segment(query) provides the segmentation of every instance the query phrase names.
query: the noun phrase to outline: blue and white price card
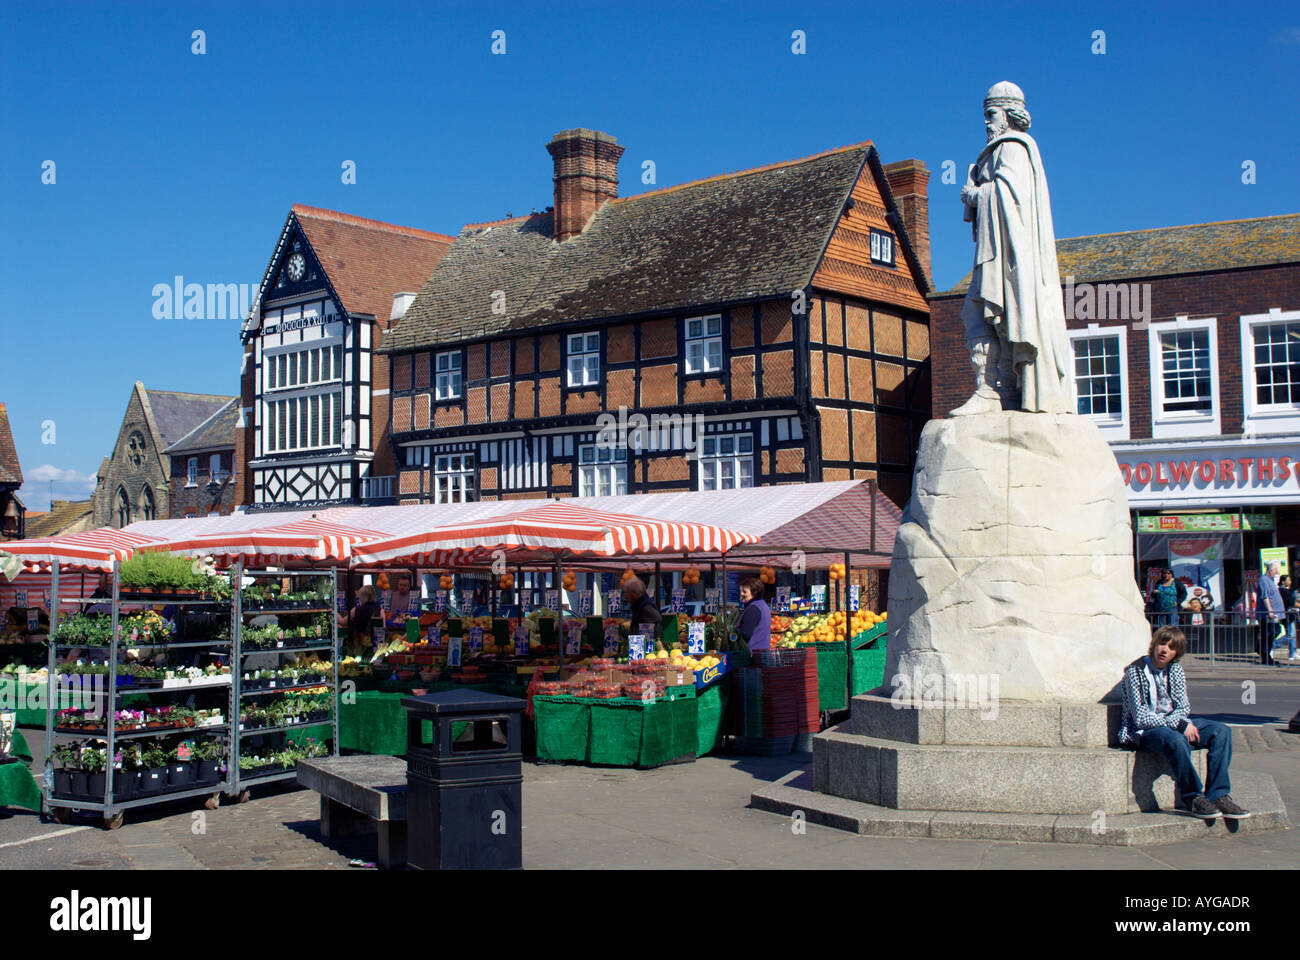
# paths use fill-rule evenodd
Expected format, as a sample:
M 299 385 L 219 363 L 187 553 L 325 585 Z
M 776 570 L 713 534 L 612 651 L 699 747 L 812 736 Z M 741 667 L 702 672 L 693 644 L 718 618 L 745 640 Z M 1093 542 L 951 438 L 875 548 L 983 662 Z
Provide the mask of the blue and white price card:
M 559 591 L 555 589 L 548 589 L 545 593 L 545 605 L 548 610 L 559 612 Z
M 703 654 L 705 650 L 705 624 L 701 622 L 691 622 L 688 626 L 688 653 L 692 655 Z
M 439 589 L 434 594 L 434 610 L 438 612 L 445 612 L 447 608 L 448 591 Z
M 812 601 L 814 610 L 825 610 L 827 601 L 827 585 L 812 585 Z
M 461 665 L 462 661 L 462 657 L 463 637 L 450 637 L 447 662 L 448 666 L 457 667 Z
M 347 613 L 347 600 L 346 595 L 340 592 L 336 597 L 336 606 L 339 613 Z
M 385 643 L 386 639 L 386 630 L 384 626 L 381 625 L 372 627 L 372 636 L 374 645 L 377 647 Z
M 848 589 L 848 607 L 850 611 L 858 611 L 860 604 L 860 595 L 861 589 L 860 585 L 850 585 Z
M 621 590 L 610 589 L 605 595 L 606 599 L 607 615 L 613 617 L 618 617 L 622 615 L 623 602 Z
M 645 659 L 646 647 L 646 637 L 641 634 L 633 634 L 629 636 L 629 659 L 633 661 Z
M 392 612 L 392 590 L 386 590 L 382 592 L 381 602 L 382 608 L 386 611 Z
M 15 606 L 21 608 L 27 607 L 28 594 L 26 589 L 19 589 L 15 591 Z
M 39 611 L 34 608 L 27 608 L 27 628 L 29 632 L 36 632 L 39 628 Z
M 619 625 L 610 623 L 604 626 L 604 635 L 603 652 L 606 657 L 617 656 L 620 645 Z
M 428 643 L 432 646 L 440 646 L 441 632 L 440 624 L 431 624 L 427 630 L 427 637 Z
M 713 589 L 706 589 L 705 594 L 705 613 L 714 614 L 718 613 L 720 604 L 720 589 L 715 588 Z
M 472 616 L 474 603 L 474 590 L 461 590 L 461 616 Z
M 470 627 L 468 635 L 470 654 L 481 653 L 483 646 L 483 627 Z
M 582 633 L 584 628 L 583 621 L 571 618 L 564 621 L 565 629 L 565 656 L 579 656 Z
M 683 612 L 685 608 L 685 592 L 684 588 L 677 588 L 672 590 L 671 608 L 672 612 L 677 613 Z
M 525 624 L 521 623 L 515 627 L 515 652 L 516 656 L 528 656 L 531 644 L 530 645 L 531 636 L 528 628 Z
M 415 594 L 411 594 L 409 598 L 408 611 L 409 614 L 418 616 L 420 612 L 420 606 L 421 598 Z
M 578 592 L 579 604 L 579 615 L 584 617 L 591 616 L 592 612 L 592 592 L 589 590 L 582 590 Z
M 791 590 L 790 586 L 778 586 L 776 589 L 776 610 L 783 612 L 788 611 L 790 606 Z

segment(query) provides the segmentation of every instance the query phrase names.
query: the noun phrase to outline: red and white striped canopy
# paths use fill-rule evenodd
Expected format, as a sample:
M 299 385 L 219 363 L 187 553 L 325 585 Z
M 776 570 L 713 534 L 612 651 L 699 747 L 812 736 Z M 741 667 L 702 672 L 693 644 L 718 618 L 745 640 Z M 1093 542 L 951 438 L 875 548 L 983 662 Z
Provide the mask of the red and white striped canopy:
M 172 554 L 212 556 L 219 559 L 252 558 L 274 558 L 278 561 L 328 561 L 345 562 L 350 558 L 354 544 L 383 537 L 384 532 L 352 526 L 318 517 L 310 517 L 291 522 L 255 529 L 230 530 L 168 540 L 165 549 Z
M 138 549 L 151 547 L 163 542 L 158 537 L 108 527 L 88 531 L 54 537 L 15 541 L 0 544 L 0 550 L 18 557 L 27 571 L 48 570 L 57 559 L 63 569 L 110 571 L 114 561 L 126 561 Z
M 627 514 L 612 513 L 561 503 L 551 503 L 516 513 L 439 526 L 425 531 L 382 538 L 355 545 L 352 552 L 353 565 L 397 562 L 439 566 L 487 559 L 497 550 L 505 552 L 510 560 L 537 559 L 538 555 L 570 554 L 612 557 L 627 555 L 724 551 L 738 544 L 758 542 L 754 536 L 707 524 L 667 521 Z

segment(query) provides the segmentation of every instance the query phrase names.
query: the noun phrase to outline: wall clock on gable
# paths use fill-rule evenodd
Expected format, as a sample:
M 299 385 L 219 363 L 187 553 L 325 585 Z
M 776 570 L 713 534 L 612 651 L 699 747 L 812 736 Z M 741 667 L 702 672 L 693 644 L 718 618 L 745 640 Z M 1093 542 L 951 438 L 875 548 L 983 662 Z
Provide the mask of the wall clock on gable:
M 294 283 L 301 282 L 306 273 L 306 263 L 304 255 L 300 252 L 294 252 L 288 260 L 286 266 L 286 274 L 289 280 Z

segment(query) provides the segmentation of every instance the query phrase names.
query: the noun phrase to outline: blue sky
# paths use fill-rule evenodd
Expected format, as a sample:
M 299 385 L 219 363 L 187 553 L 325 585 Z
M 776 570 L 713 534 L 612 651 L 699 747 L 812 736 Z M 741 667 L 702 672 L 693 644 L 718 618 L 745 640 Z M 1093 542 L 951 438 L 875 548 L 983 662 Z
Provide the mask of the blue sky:
M 1058 237 L 1300 212 L 1300 10 L 1293 4 L 704 3 L 601 4 L 177 3 L 8 3 L 0 9 L 0 272 L 6 361 L 0 387 L 28 483 L 21 494 L 30 508 L 44 509 L 53 477 L 55 498 L 84 496 L 101 459 L 110 452 L 134 380 L 154 388 L 230 394 L 237 392 L 239 321 L 156 320 L 152 288 L 179 275 L 195 283 L 258 283 L 291 203 L 300 202 L 455 235 L 463 224 L 539 209 L 551 203 L 551 163 L 543 145 L 557 131 L 578 125 L 605 130 L 624 144 L 621 193 L 639 193 L 642 161 L 656 162 L 656 188 L 872 139 L 885 161 L 918 156 L 931 168 L 930 209 L 935 279 L 945 289 L 969 269 L 971 247 L 954 186 L 940 182 L 945 159 L 963 172 L 982 144 L 981 95 L 996 80 L 1010 79 L 1024 88 L 1049 177 Z M 505 30 L 506 55 L 491 53 L 494 30 Z M 341 183 L 341 164 L 356 162 L 356 184 Z M 806 34 L 806 54 L 791 53 L 795 29 Z M 192 53 L 194 30 L 205 31 L 206 53 Z M 1246 160 L 1255 162 L 1256 184 L 1241 183 Z M 1093 54 L 1095 30 L 1105 31 L 1105 54 Z M 41 183 L 46 160 L 54 160 L 54 184 Z

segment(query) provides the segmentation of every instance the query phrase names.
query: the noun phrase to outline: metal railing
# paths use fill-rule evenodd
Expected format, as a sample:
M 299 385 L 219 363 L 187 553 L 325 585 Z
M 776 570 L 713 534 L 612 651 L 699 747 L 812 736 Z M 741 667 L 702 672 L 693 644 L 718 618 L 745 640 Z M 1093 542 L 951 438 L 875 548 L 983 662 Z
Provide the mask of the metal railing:
M 393 497 L 393 486 L 394 476 L 374 476 L 362 478 L 362 499 L 368 500 L 375 499 L 387 499 Z
M 1289 661 L 1290 647 L 1286 632 L 1289 625 L 1294 630 L 1300 626 L 1295 620 L 1264 621 L 1265 638 L 1261 640 L 1261 621 L 1254 614 L 1235 611 L 1208 612 L 1196 614 L 1185 611 L 1166 613 L 1147 611 L 1146 617 L 1153 630 L 1165 625 L 1175 625 L 1186 635 L 1188 643 L 1187 658 L 1210 665 L 1261 664 L 1260 650 L 1264 646 L 1270 647 L 1274 662 L 1300 667 L 1300 660 Z M 1281 639 L 1276 639 L 1280 627 L 1282 631 Z

